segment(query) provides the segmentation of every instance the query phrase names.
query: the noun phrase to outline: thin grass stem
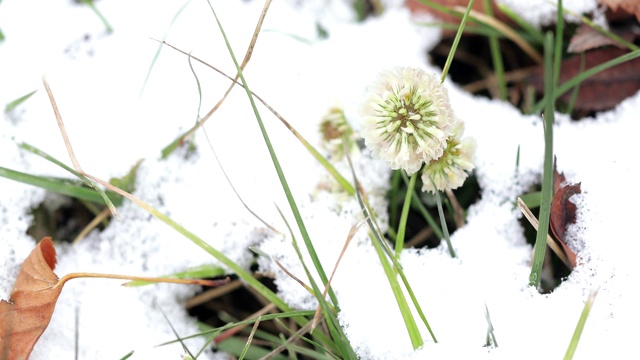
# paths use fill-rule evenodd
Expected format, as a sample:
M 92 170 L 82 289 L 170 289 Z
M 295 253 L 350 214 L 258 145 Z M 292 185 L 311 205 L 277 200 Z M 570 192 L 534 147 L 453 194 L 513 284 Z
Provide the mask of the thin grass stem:
M 595 301 L 599 289 L 595 289 L 597 290 L 592 291 L 584 305 L 583 310 L 580 317 L 566 353 L 565 352 L 564 360 L 572 360 L 576 350 L 582 333 L 592 307 Z
M 559 80 L 560 70 L 561 65 L 562 61 L 563 49 L 563 36 L 564 24 L 563 9 L 562 0 L 558 0 L 557 7 L 557 17 L 556 24 L 555 41 L 555 45 L 553 63 L 553 69 L 555 69 L 553 72 L 553 87 L 557 88 Z
M 493 65 L 496 78 L 498 86 L 498 92 L 501 100 L 507 100 L 507 87 L 505 78 L 504 67 L 502 56 L 500 50 L 500 45 L 498 37 L 495 35 L 488 35 L 488 38 Z M 493 12 L 490 0 L 483 0 L 484 2 L 485 12 L 488 17 L 493 17 Z
M 553 193 L 553 128 L 555 108 L 554 93 L 555 88 L 553 72 L 560 70 L 553 68 L 552 60 L 553 58 L 553 34 L 549 32 L 546 34 L 544 46 L 545 52 L 545 93 L 548 95 L 546 103 L 546 108 L 543 119 L 545 144 L 544 161 L 543 170 L 541 203 L 539 217 L 539 224 L 534 249 L 534 254 L 532 267 L 529 279 L 529 286 L 538 287 L 540 283 L 542 270 L 546 249 L 546 242 L 549 226 L 551 201 Z
M 213 13 L 220 31 L 223 36 L 226 46 L 235 66 L 253 110 L 257 121 L 270 155 L 279 179 L 297 224 L 313 263 L 323 283 L 327 284 L 328 278 L 318 257 L 303 220 L 289 186 L 285 176 L 260 115 L 249 87 L 242 70 L 234 54 L 228 39 L 220 21 L 210 1 L 208 0 L 209 6 Z M 332 302 L 337 305 L 338 301 L 332 289 L 329 293 Z
M 425 220 L 433 230 L 435 234 L 438 238 L 442 239 L 444 236 L 440 227 L 436 221 L 426 208 L 422 202 L 419 195 L 415 190 L 412 195 L 413 199 L 412 205 L 416 207 L 421 214 Z M 405 184 L 408 184 L 409 180 L 405 173 L 402 174 Z
M 436 190 L 435 194 L 436 198 L 437 206 L 439 215 L 441 222 L 444 238 L 447 244 L 451 257 L 454 258 L 457 256 L 453 248 L 450 238 L 443 210 L 441 197 L 440 192 Z
M 409 210 L 411 206 L 412 195 L 414 192 L 415 185 L 418 173 L 418 171 L 411 176 L 406 192 L 403 206 L 398 228 L 395 245 L 395 255 L 398 259 L 401 252 L 404 247 L 405 233 Z
M 463 16 L 459 27 L 455 37 L 450 51 L 442 71 L 441 82 L 444 82 L 448 73 L 450 67 L 456 50 L 463 32 L 473 4 L 474 0 L 470 0 L 467 7 L 466 11 Z

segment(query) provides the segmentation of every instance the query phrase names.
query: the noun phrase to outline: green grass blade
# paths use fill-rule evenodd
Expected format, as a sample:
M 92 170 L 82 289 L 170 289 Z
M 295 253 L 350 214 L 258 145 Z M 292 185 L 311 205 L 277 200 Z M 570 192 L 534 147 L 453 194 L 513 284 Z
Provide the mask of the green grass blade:
M 399 274 L 416 310 L 417 310 L 421 319 L 427 328 L 433 340 L 437 343 L 437 340 L 407 279 L 400 264 L 391 252 L 376 222 L 373 213 L 364 199 L 364 194 L 357 190 L 356 195 L 362 211 L 371 231 L 370 237 L 383 265 L 387 264 L 387 258 L 393 263 L 394 267 L 393 271 L 394 275 L 390 276 L 385 270 L 388 280 L 393 292 L 402 315 L 405 320 L 405 324 L 413 344 L 414 339 L 420 338 L 419 343 L 422 339 L 417 328 L 412 314 L 407 304 L 406 299 L 401 291 L 395 292 L 399 287 L 395 273 Z M 350 157 L 346 157 L 349 161 L 356 188 L 361 189 L 360 185 L 350 160 Z M 388 256 L 385 259 L 384 255 Z
M 198 98 L 199 98 L 197 111 L 196 116 L 196 123 L 197 125 L 199 118 L 200 120 L 200 116 L 202 101 L 202 93 L 201 84 L 197 75 L 194 68 L 193 69 L 192 58 L 190 54 L 189 53 L 188 59 L 188 63 L 193 76 L 196 82 L 198 93 Z
M 435 235 L 440 239 L 444 238 L 444 234 L 435 220 L 428 211 L 422 202 L 416 188 L 412 195 L 413 199 L 412 204 L 421 214 L 425 220 L 433 230 Z M 405 184 L 408 184 L 409 180 L 404 172 L 402 175 Z
M 295 237 L 288 222 L 278 207 L 278 211 L 283 219 L 290 233 L 292 244 L 304 269 L 310 283 L 313 289 L 314 294 L 319 303 L 322 308 L 322 313 L 325 317 L 326 323 L 332 336 L 335 341 L 335 345 L 344 358 L 353 359 L 358 359 L 351 347 L 349 341 L 338 322 L 334 312 L 332 311 L 324 297 L 322 290 L 319 288 L 312 275 L 305 263 L 303 256 L 298 245 Z
M 95 5 L 93 1 L 94 0 L 80 0 L 80 1 L 88 6 L 101 21 L 105 27 L 107 32 L 109 33 L 113 32 L 113 29 L 106 18 L 99 10 Z
M 11 180 L 38 187 L 63 195 L 96 203 L 102 203 L 104 202 L 101 196 L 92 189 L 85 186 L 85 183 L 68 179 L 63 179 L 59 178 L 33 175 L 17 171 L 2 167 L 0 167 L 0 176 Z
M 152 71 L 163 47 L 163 43 L 160 43 L 153 58 L 149 67 L 139 94 L 142 95 L 149 79 Z M 178 10 L 175 14 L 171 21 L 162 39 L 163 41 L 167 38 L 169 33 L 175 22 L 179 16 L 191 1 L 192 0 L 187 0 Z
M 607 37 L 632 51 L 640 49 L 638 46 L 631 42 L 600 26 L 595 23 L 587 17 L 580 14 L 567 9 L 563 9 L 563 11 L 570 14 L 575 17 L 580 18 L 580 21 L 586 25 L 597 31 L 601 34 Z
M 444 238 L 447 244 L 450 255 L 453 259 L 457 256 L 453 248 L 450 238 L 447 225 L 442 206 L 441 196 L 440 195 L 440 191 L 436 191 L 435 195 L 436 197 L 437 206 L 443 232 Z
M 273 292 L 267 287 L 256 279 L 252 275 L 221 252 L 213 247 L 207 242 L 172 219 L 159 211 L 147 203 L 127 192 L 90 175 L 86 175 L 106 187 L 133 202 L 153 216 L 157 218 L 182 235 L 199 247 L 211 255 L 248 284 L 253 287 L 256 291 L 283 311 L 291 311 L 290 307 Z
M 118 214 L 114 204 L 114 201 L 119 203 L 119 200 L 114 195 L 114 199 L 109 198 L 105 192 L 92 181 L 84 175 L 79 173 L 70 167 L 41 150 L 35 147 L 25 143 L 20 143 L 19 147 L 43 158 L 55 164 L 76 176 L 81 180 L 87 185 L 94 189 L 96 193 L 100 196 L 103 201 L 109 208 L 112 214 Z
M 466 11 L 463 16 L 459 27 L 455 37 L 450 51 L 448 57 L 444 66 L 441 78 L 441 82 L 444 82 L 448 73 L 453 58 L 463 32 L 468 18 L 469 18 L 469 14 L 473 4 L 474 0 L 470 0 L 467 7 Z
M 161 158 L 165 159 L 182 144 L 185 139 L 185 135 L 193 132 L 200 126 L 199 122 L 202 100 L 202 93 L 201 84 L 193 66 L 191 61 L 192 57 L 190 53 L 188 55 L 188 63 L 193 76 L 194 76 L 196 82 L 198 93 L 198 98 L 199 98 L 195 124 L 184 134 L 180 136 L 173 141 L 168 145 L 164 147 L 161 151 Z M 193 139 L 191 136 L 191 140 Z
M 252 318 L 236 322 L 228 323 L 219 327 L 213 328 L 205 324 L 200 324 L 201 330 L 199 333 L 190 335 L 162 343 L 157 346 L 161 346 L 175 343 L 181 340 L 185 340 L 211 334 L 217 335 L 224 331 L 240 326 L 250 325 L 255 323 L 260 318 L 262 322 L 278 319 L 298 319 L 306 320 L 306 318 L 314 315 L 316 310 L 290 310 L 282 313 L 267 314 Z
M 43 158 L 47 160 L 69 172 L 77 177 L 81 178 L 81 175 L 72 168 L 46 153 L 38 148 L 27 143 L 21 143 L 17 145 L 23 149 Z
M 563 9 L 562 0 L 558 0 L 557 7 L 556 31 L 555 34 L 555 43 L 553 63 L 553 69 L 555 69 L 553 72 L 553 87 L 557 88 L 558 85 L 563 52 L 563 38 L 564 24 Z
M 348 194 L 352 195 L 356 192 L 353 187 L 333 166 L 322 154 L 318 151 L 299 133 L 274 109 L 261 97 L 257 94 L 249 90 L 252 96 L 259 101 L 275 116 L 282 122 L 312 155 L 345 190 Z M 231 81 L 236 85 L 244 88 L 243 83 L 236 81 L 233 77 L 229 76 L 215 67 L 199 58 L 183 51 L 163 41 L 162 44 L 168 46 L 184 55 L 188 56 L 206 66 L 217 72 Z M 199 124 L 198 123 L 177 138 L 163 150 L 163 158 L 167 156 L 171 148 L 180 145 L 185 137 L 185 135 L 193 132 L 198 128 Z
M 161 275 L 160 277 L 165 278 L 190 279 L 197 279 L 218 277 L 223 276 L 226 272 L 226 270 L 218 266 L 211 264 L 199 265 L 201 266 L 192 267 L 183 271 L 170 274 Z M 131 281 L 126 284 L 127 287 L 134 287 L 147 285 L 156 283 L 141 281 Z
M 540 206 L 541 202 L 542 195 L 540 191 L 535 191 L 537 192 L 533 192 L 521 195 L 520 197 L 522 200 L 527 206 L 527 207 L 531 209 L 536 208 Z
M 133 349 L 132 351 L 131 351 L 121 358 L 120 360 L 125 360 L 130 358 L 134 353 Z
M 395 255 L 398 259 L 401 252 L 404 247 L 404 240 L 409 210 L 411 206 L 412 196 L 414 192 L 418 171 L 411 176 L 406 192 L 403 206 L 397 232 L 395 246 Z
M 640 49 L 638 46 L 633 43 L 628 41 L 612 32 L 607 30 L 596 24 L 590 19 L 585 16 L 580 16 L 581 21 L 587 25 L 591 27 L 600 33 L 608 37 L 612 40 L 633 51 Z
M 31 97 L 31 96 L 37 92 L 37 90 L 35 90 L 14 100 L 9 103 L 5 106 L 5 108 L 4 112 L 7 113 L 11 111 Z
M 499 38 L 504 38 L 504 35 L 498 31 L 485 24 L 479 23 L 477 27 L 465 27 L 464 34 L 471 34 L 485 36 L 495 36 Z M 437 27 L 446 30 L 456 31 L 459 29 L 459 25 L 443 22 L 417 22 L 416 24 L 421 26 L 430 27 Z
M 175 328 L 166 314 L 157 302 L 154 299 L 154 303 L 157 308 L 160 312 L 165 320 L 167 322 L 173 333 L 180 343 L 182 347 L 185 352 L 185 355 L 183 359 L 185 358 L 190 359 L 188 358 L 193 359 L 193 355 L 186 345 L 183 341 L 179 339 L 180 337 L 178 333 Z
M 490 316 L 489 312 L 488 307 L 485 302 L 485 317 L 487 321 L 487 331 L 486 342 L 486 346 L 492 346 L 497 348 L 498 346 L 497 340 L 495 336 L 494 329 Z
M 571 114 L 572 113 L 576 103 L 580 89 L 580 83 L 573 88 L 573 89 L 571 93 L 566 112 L 567 114 Z M 586 64 L 586 57 L 584 53 L 583 53 L 579 55 L 581 56 L 581 62 L 580 67 L 578 73 L 584 72 L 584 68 Z
M 299 346 L 295 344 L 291 344 L 296 351 L 311 358 L 320 360 L 329 359 L 340 359 L 328 349 L 321 344 L 314 341 L 298 334 L 288 327 L 285 323 L 278 319 L 274 320 L 279 323 L 279 325 L 288 331 L 293 336 L 313 346 L 314 348 L 323 350 L 321 352 L 317 351 L 313 351 Z
M 488 38 L 493 65 L 496 78 L 498 86 L 499 96 L 501 100 L 507 100 L 507 87 L 504 72 L 504 66 L 499 43 L 498 37 L 494 35 L 489 35 Z M 493 17 L 493 9 L 492 11 L 490 0 L 484 0 L 484 5 L 485 11 L 488 16 Z
M 390 265 L 386 255 L 380 244 L 377 240 L 372 239 L 372 243 L 378 255 L 384 271 L 389 281 L 393 293 L 406 326 L 413 348 L 416 349 L 424 345 L 422 337 L 401 288 L 397 279 L 396 273 Z
M 554 69 L 552 64 L 553 54 L 553 36 L 550 32 L 546 34 L 544 47 L 545 51 L 545 93 L 550 96 L 547 98 L 546 107 L 543 120 L 545 144 L 544 161 L 542 179 L 542 188 L 541 203 L 539 217 L 539 225 L 534 248 L 534 255 L 532 267 L 529 279 L 529 285 L 536 287 L 540 284 L 542 268 L 546 250 L 546 240 L 548 232 L 550 217 L 550 210 L 553 193 L 553 128 L 555 107 L 554 86 L 554 79 L 553 72 L 560 69 Z
M 543 44 L 544 40 L 544 36 L 541 31 L 531 25 L 514 12 L 508 7 L 504 5 L 498 4 L 498 8 L 513 21 L 520 27 L 524 30 L 533 41 L 529 41 L 533 44 Z
M 392 174 L 389 193 L 389 227 L 392 231 L 394 226 L 395 228 L 399 222 L 398 209 L 397 203 L 399 202 L 402 195 L 400 189 L 400 179 L 405 179 L 405 183 L 409 184 L 406 179 L 406 175 L 403 171 L 395 170 Z
M 241 355 L 243 350 L 246 345 L 246 341 L 235 337 L 231 337 L 215 345 L 217 350 L 226 352 L 235 356 L 238 357 Z M 268 354 L 269 354 L 270 350 L 254 345 L 250 345 L 247 349 L 244 359 L 249 360 L 256 360 L 261 359 Z M 288 360 L 286 356 L 282 355 L 277 355 L 272 359 L 277 360 Z
M 211 246 L 211 245 L 170 218 L 142 201 L 139 205 L 149 212 L 149 213 L 165 223 L 211 255 L 223 264 L 254 289 L 269 301 L 273 303 L 283 311 L 291 311 L 290 307 L 268 288 L 256 279 L 243 268 L 238 265 L 221 252 Z
M 223 36 L 229 53 L 235 65 L 237 71 L 250 102 L 259 126 L 280 181 L 299 229 L 311 258 L 314 265 L 323 283 L 326 284 L 328 280 L 327 276 L 319 259 L 309 235 L 304 224 L 303 220 L 296 203 L 291 192 L 287 181 L 276 154 L 271 143 L 267 132 L 265 128 L 251 92 L 243 73 L 234 54 L 227 37 L 214 9 L 209 0 L 207 0 L 216 20 L 218 26 Z M 338 301 L 332 289 L 329 289 L 329 295 L 333 303 L 337 306 Z
M 252 346 L 252 343 L 255 333 L 260 322 L 259 318 L 254 325 L 252 329 L 252 331 L 247 339 L 244 347 L 243 347 L 241 352 L 239 356 L 238 355 L 238 360 L 244 360 L 250 347 Z
M 585 304 L 577 325 L 567 350 L 564 357 L 564 360 L 572 360 L 576 350 L 582 333 L 592 307 L 595 301 L 596 295 L 597 297 L 598 290 L 596 290 L 591 292 Z

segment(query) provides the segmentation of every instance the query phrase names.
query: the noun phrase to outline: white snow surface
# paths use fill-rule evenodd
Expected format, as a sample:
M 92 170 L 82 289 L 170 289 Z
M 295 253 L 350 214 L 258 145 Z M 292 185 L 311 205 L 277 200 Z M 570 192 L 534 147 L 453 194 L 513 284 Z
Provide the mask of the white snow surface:
M 475 137 L 478 144 L 476 173 L 483 197 L 469 209 L 468 223 L 451 236 L 459 258 L 451 259 L 444 245 L 433 250 L 404 250 L 400 260 L 439 343 L 434 343 L 423 326 L 424 348 L 413 351 L 389 285 L 364 230 L 359 231 L 346 253 L 333 283 L 342 311 L 338 316 L 359 356 L 364 359 L 534 359 L 563 357 L 589 292 L 600 289 L 576 354 L 578 359 L 603 358 L 615 351 L 617 359 L 635 357 L 635 329 L 640 319 L 635 288 L 640 281 L 636 260 L 639 244 L 632 226 L 640 196 L 632 188 L 640 179 L 632 146 L 639 127 L 640 95 L 630 97 L 613 110 L 576 123 L 557 115 L 554 140 L 558 166 L 570 182 L 581 182 L 583 193 L 572 198 L 578 207 L 577 223 L 568 232 L 579 254 L 579 266 L 552 294 L 544 295 L 527 286 L 532 249 L 525 241 L 514 199 L 540 180 L 544 147 L 541 120 L 535 116 L 525 116 L 507 103 L 471 96 L 447 80 L 452 107 L 466 123 L 466 135 Z M 184 150 L 160 161 L 160 149 L 193 124 L 197 116 L 198 92 L 186 56 L 164 47 L 141 95 L 141 87 L 159 44 L 149 38 L 162 39 L 181 2 L 113 0 L 96 4 L 116 30 L 110 35 L 89 8 L 64 0 L 4 0 L 0 5 L 0 25 L 6 39 L 0 46 L 0 105 L 34 90 L 37 94 L 0 120 L 0 166 L 37 175 L 69 176 L 61 169 L 18 147 L 24 141 L 68 163 L 66 151 L 40 77 L 47 75 L 82 169 L 103 179 L 123 175 L 141 158 L 135 194 L 185 226 L 242 266 L 248 267 L 252 258 L 248 246 L 257 246 L 277 259 L 301 279 L 305 276 L 288 237 L 273 235 L 244 208 L 225 179 L 202 132 L 196 135 L 197 153 L 185 161 Z M 357 110 L 366 86 L 380 70 L 399 65 L 420 67 L 439 73 L 426 59 L 426 51 L 438 41 L 439 31 L 414 25 L 407 10 L 391 4 L 383 15 L 358 25 L 343 1 L 321 2 L 274 1 L 245 74 L 248 84 L 313 144 L 319 145 L 318 123 L 326 111 L 338 102 L 357 128 Z M 73 357 L 77 317 L 79 359 L 115 359 L 133 350 L 138 359 L 176 359 L 184 352 L 179 345 L 155 347 L 175 337 L 156 305 L 163 309 L 181 336 L 197 332 L 195 322 L 181 306 L 198 288 L 174 284 L 122 289 L 115 280 L 73 280 L 64 287 L 50 324 L 34 350 L 32 360 Z M 101 232 L 94 231 L 76 247 L 57 244 L 59 256 L 58 275 L 81 271 L 157 276 L 216 261 L 178 233 L 128 201 L 119 210 L 121 219 Z M 282 208 L 289 222 L 294 222 L 245 93 L 236 88 L 205 126 L 211 143 L 237 191 L 251 209 L 283 233 L 288 233 L 273 204 Z M 325 269 L 332 269 L 352 225 L 361 218 L 356 201 L 337 190 L 326 172 L 276 118 L 260 103 L 259 109 Z M 19 266 L 37 242 L 24 233 L 33 220 L 29 210 L 45 199 L 46 191 L 0 177 L 0 298 L 8 298 Z M 169 32 L 166 41 L 233 75 L 234 68 L 206 1 L 191 1 Z M 262 8 L 262 2 L 226 1 L 213 3 L 238 58 L 242 58 Z M 385 196 L 390 170 L 364 153 L 354 159 L 356 171 L 385 227 Z M 280 296 L 294 308 L 312 309 L 317 302 L 272 262 L 260 258 L 261 271 L 275 273 Z M 202 115 L 217 102 L 230 82 L 194 61 L 203 91 Z M 502 0 L 535 21 L 550 17 L 554 6 Z M 489 309 L 499 348 L 483 348 L 486 334 L 485 303 Z M 596 1 L 565 1 L 565 6 L 584 11 L 595 10 Z M 316 21 L 330 33 L 327 40 L 317 38 Z M 338 169 L 350 180 L 348 165 L 339 162 Z M 187 343 L 194 352 L 204 343 L 198 339 Z M 521 152 L 518 172 L 515 165 L 518 146 Z

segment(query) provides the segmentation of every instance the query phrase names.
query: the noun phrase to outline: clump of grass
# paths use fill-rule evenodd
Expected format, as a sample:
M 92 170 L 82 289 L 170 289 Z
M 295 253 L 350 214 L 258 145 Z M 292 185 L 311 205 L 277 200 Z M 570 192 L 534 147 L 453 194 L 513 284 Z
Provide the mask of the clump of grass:
M 327 332 L 317 331 L 306 337 L 313 327 L 315 311 L 294 311 L 271 290 L 223 254 L 190 231 L 134 196 L 125 184 L 110 184 L 83 172 L 76 160 L 49 87 L 45 82 L 74 168 L 72 168 L 26 144 L 24 148 L 66 169 L 81 180 L 72 183 L 58 179 L 44 178 L 0 168 L 0 175 L 94 202 L 107 202 L 115 215 L 117 202 L 112 195 L 119 194 L 118 199 L 126 198 L 132 201 L 200 247 L 226 266 L 281 312 L 276 314 L 261 315 L 240 321 L 234 320 L 221 327 L 209 329 L 193 336 L 214 336 L 232 328 L 253 325 L 247 340 L 242 343 L 229 339 L 228 348 L 242 358 L 262 351 L 251 343 L 254 338 L 268 339 L 276 348 L 274 352 L 287 350 L 291 353 L 306 354 L 313 357 L 356 358 L 356 354 L 337 319 L 339 304 L 324 270 L 290 189 L 285 175 L 261 118 L 254 99 L 263 100 L 251 91 L 242 70 L 248 60 L 250 49 L 243 63 L 239 64 L 226 38 L 222 25 L 210 3 L 212 12 L 223 36 L 237 72 L 229 88 L 237 85 L 243 87 L 253 109 L 257 123 L 262 133 L 297 227 L 312 261 L 311 265 L 304 264 L 302 251 L 290 227 L 289 237 L 308 278 L 308 288 L 318 300 Z M 403 199 L 396 233 L 390 230 L 395 242 L 395 250 L 391 251 L 368 204 L 365 193 L 359 185 L 355 171 L 352 173 L 354 186 L 347 180 L 283 118 L 279 117 L 283 123 L 343 187 L 347 193 L 357 198 L 370 229 L 372 243 L 378 255 L 401 312 L 414 349 L 423 345 L 424 341 L 403 291 L 407 291 L 412 304 L 429 331 L 433 341 L 437 341 L 397 259 L 404 248 L 408 216 L 412 205 L 419 211 L 438 237 L 445 239 L 451 256 L 456 256 L 449 234 L 442 199 L 438 191 L 435 195 L 440 224 L 436 222 L 415 190 L 417 173 L 409 177 L 400 171 L 394 174 L 394 189 L 399 189 L 402 178 L 407 186 L 404 194 L 398 193 L 392 196 Z M 535 31 L 519 23 L 532 42 L 541 41 L 544 45 L 544 52 L 546 96 L 534 109 L 544 106 L 545 152 L 542 191 L 540 195 L 540 220 L 529 284 L 538 287 L 548 233 L 553 151 L 552 144 L 555 101 L 563 93 L 577 86 L 588 77 L 609 67 L 639 56 L 638 50 L 583 73 L 561 85 L 557 83 L 563 46 L 562 5 L 560 0 L 558 10 L 559 16 L 555 37 L 550 33 L 539 39 Z M 498 46 L 498 36 L 525 38 L 483 17 L 470 13 L 472 0 L 464 14 L 442 74 L 442 81 L 446 77 L 467 19 L 473 19 L 483 24 L 490 41 L 492 60 L 497 79 L 500 99 L 506 98 L 506 78 Z M 258 326 L 261 322 L 293 318 L 301 328 L 276 337 L 260 333 Z M 594 292 L 587 302 L 565 358 L 572 358 L 594 298 Z M 224 98 L 202 119 L 199 106 L 197 124 L 168 148 L 165 156 L 202 125 L 223 102 Z M 487 345 L 498 346 L 487 307 L 484 308 L 487 321 Z M 292 343 L 298 338 L 309 343 L 316 349 L 311 350 Z M 202 276 L 213 276 L 223 270 L 217 268 Z M 452 200 L 447 203 L 450 213 L 455 212 Z M 313 270 L 320 276 L 321 285 L 314 280 Z M 186 53 L 190 65 L 192 60 L 204 62 Z M 96 183 L 100 184 L 111 191 L 105 193 Z M 278 209 L 289 228 L 287 216 Z M 20 98 L 16 106 L 33 93 Z M 176 333 L 177 342 L 192 336 L 181 338 Z M 458 8 L 451 13 L 463 14 Z M 95 190 L 88 190 L 86 186 L 90 186 Z M 395 214 L 392 218 L 398 218 L 396 209 Z

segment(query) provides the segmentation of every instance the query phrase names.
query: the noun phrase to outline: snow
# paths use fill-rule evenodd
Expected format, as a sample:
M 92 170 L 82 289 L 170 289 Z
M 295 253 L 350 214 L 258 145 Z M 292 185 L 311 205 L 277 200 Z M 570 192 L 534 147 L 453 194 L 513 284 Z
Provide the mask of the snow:
M 633 150 L 640 96 L 632 96 L 613 110 L 576 123 L 557 115 L 555 146 L 559 169 L 573 182 L 581 181 L 583 193 L 571 199 L 578 205 L 578 219 L 569 232 L 579 252 L 579 267 L 550 295 L 541 295 L 527 286 L 532 250 L 525 242 L 514 198 L 540 179 L 544 148 L 540 118 L 523 115 L 506 103 L 471 96 L 447 80 L 452 106 L 478 144 L 476 173 L 483 197 L 468 210 L 468 223 L 451 237 L 459 258 L 451 260 L 444 245 L 432 250 L 405 250 L 400 259 L 439 342 L 434 344 L 423 327 L 424 348 L 413 351 L 394 299 L 365 230 L 359 230 L 344 257 L 333 283 L 342 311 L 338 317 L 358 354 L 365 359 L 408 358 L 473 359 L 557 358 L 564 354 L 587 296 L 593 290 L 600 289 L 577 351 L 577 358 L 604 358 L 615 348 L 618 358 L 632 358 L 635 351 L 632 330 L 640 320 L 633 291 L 640 278 L 634 259 L 639 249 L 633 226 L 639 193 L 626 189 L 639 181 Z M 245 268 L 252 258 L 247 246 L 257 246 L 299 277 L 305 276 L 289 238 L 271 233 L 244 208 L 225 179 L 202 132 L 196 134 L 197 153 L 186 159 L 183 150 L 162 161 L 159 150 L 192 125 L 197 116 L 198 92 L 185 56 L 164 47 L 143 91 L 142 86 L 158 44 L 149 38 L 162 39 L 180 4 L 168 1 L 113 1 L 96 3 L 115 30 L 110 36 L 90 9 L 67 1 L 3 0 L 0 21 L 6 39 L 0 46 L 0 105 L 37 89 L 36 94 L 0 121 L 0 166 L 37 175 L 68 176 L 63 170 L 17 147 L 24 141 L 68 163 L 68 158 L 40 79 L 44 73 L 51 85 L 75 151 L 84 170 L 103 179 L 123 175 L 140 159 L 144 159 L 138 173 L 136 195 L 177 221 Z M 424 53 L 438 41 L 439 31 L 414 26 L 406 9 L 390 5 L 383 16 L 356 25 L 344 1 L 316 2 L 294 6 L 292 2 L 273 2 L 245 75 L 252 90 L 261 96 L 316 146 L 320 119 L 334 103 L 342 104 L 348 117 L 357 128 L 357 109 L 366 88 L 380 70 L 399 65 L 418 66 L 439 74 L 439 70 L 426 63 Z M 51 322 L 32 354 L 32 359 L 69 358 L 74 354 L 77 315 L 80 359 L 120 358 L 133 349 L 135 358 L 174 359 L 183 354 L 180 345 L 155 347 L 175 337 L 155 304 L 163 309 L 180 335 L 194 334 L 198 329 L 181 305 L 199 289 L 182 285 L 159 285 L 122 289 L 116 281 L 88 279 L 70 281 L 63 290 Z M 119 208 L 121 218 L 101 232 L 93 232 L 76 247 L 59 245 L 58 275 L 79 271 L 158 276 L 216 260 L 131 202 Z M 273 203 L 293 221 L 245 93 L 236 88 L 206 125 L 206 131 L 225 171 L 248 206 L 284 234 L 287 230 Z M 326 272 L 332 269 L 353 224 L 360 220 L 357 202 L 335 188 L 325 171 L 265 107 L 258 107 Z M 24 233 L 32 220 L 29 210 L 45 199 L 44 190 L 0 178 L 0 297 L 8 298 L 18 267 L 36 243 Z M 232 75 L 235 71 L 206 1 L 190 2 L 171 29 L 166 40 Z M 226 1 L 214 4 L 238 58 L 242 58 L 261 10 L 261 2 Z M 386 220 L 384 195 L 390 173 L 384 164 L 363 154 L 355 158 L 355 167 L 384 228 Z M 275 273 L 280 296 L 294 308 L 313 308 L 315 300 L 268 259 L 258 259 L 262 271 Z M 202 65 L 193 62 L 203 88 L 202 115 L 224 94 L 229 82 Z M 504 0 L 536 23 L 553 17 L 553 7 Z M 499 348 L 482 348 L 486 334 L 485 303 L 489 309 Z M 596 1 L 565 1 L 565 6 L 582 12 L 596 9 Z M 327 40 L 317 39 L 316 21 L 330 32 Z M 350 180 L 347 164 L 339 162 L 336 168 Z M 201 339 L 187 343 L 193 352 L 200 348 Z M 515 166 L 518 146 L 520 150 L 519 168 Z

